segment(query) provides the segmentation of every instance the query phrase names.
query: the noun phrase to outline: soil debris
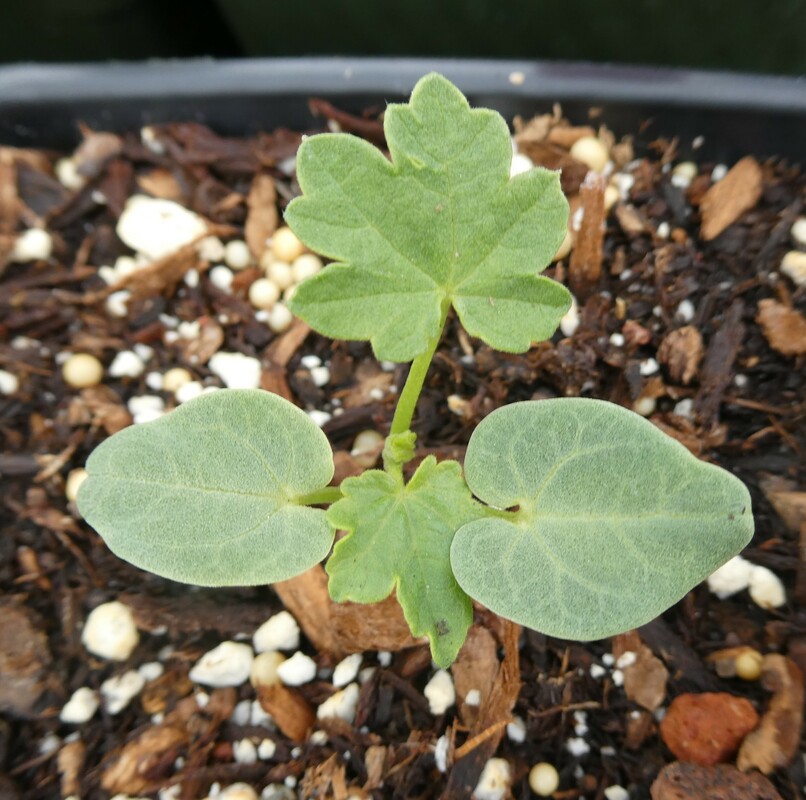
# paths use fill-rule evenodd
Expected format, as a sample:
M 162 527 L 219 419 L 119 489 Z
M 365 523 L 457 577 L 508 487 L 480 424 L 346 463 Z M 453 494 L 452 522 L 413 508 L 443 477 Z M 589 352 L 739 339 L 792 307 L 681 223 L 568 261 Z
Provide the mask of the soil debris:
M 767 775 L 788 765 L 798 752 L 803 724 L 804 706 L 804 682 L 803 675 L 797 665 L 790 659 L 778 654 L 768 654 L 762 662 L 762 684 L 768 690 L 773 692 L 773 696 L 757 730 L 753 731 L 742 743 L 737 759 L 737 766 L 744 771 L 756 769 Z
M 746 699 L 722 692 L 718 693 L 686 694 L 679 695 L 670 705 L 660 727 L 661 736 L 664 742 L 678 759 L 695 763 L 706 767 L 730 760 L 744 739 L 758 724 L 758 715 L 752 704 Z
M 713 240 L 738 220 L 743 214 L 756 206 L 762 194 L 763 174 L 758 162 L 752 156 L 747 156 L 736 163 L 721 180 L 711 186 L 702 198 L 700 204 L 701 220 L 700 237 L 707 241 Z
M 798 311 L 772 299 L 762 299 L 758 306 L 757 321 L 762 328 L 764 335 L 772 348 L 785 356 L 797 356 L 806 354 L 806 317 Z
M 704 766 L 685 762 L 675 762 L 663 768 L 651 787 L 651 800 L 782 800 L 781 796 L 767 778 L 758 773 L 747 774 L 729 765 Z

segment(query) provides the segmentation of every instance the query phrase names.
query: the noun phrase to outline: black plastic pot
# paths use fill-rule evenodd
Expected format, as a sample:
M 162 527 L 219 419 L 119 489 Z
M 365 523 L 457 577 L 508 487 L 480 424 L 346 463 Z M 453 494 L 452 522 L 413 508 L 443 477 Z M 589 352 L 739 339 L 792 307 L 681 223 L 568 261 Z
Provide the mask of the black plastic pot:
M 78 122 L 100 130 L 132 130 L 149 123 L 198 119 L 222 134 L 247 134 L 280 126 L 303 129 L 315 124 L 306 104 L 310 97 L 322 97 L 355 112 L 406 98 L 419 76 L 436 69 L 456 83 L 474 104 L 496 108 L 509 120 L 516 114 L 528 116 L 549 110 L 558 101 L 573 122 L 587 122 L 591 108 L 599 109 L 595 121 L 605 123 L 618 134 L 637 133 L 644 143 L 661 136 L 678 138 L 682 155 L 689 153 L 694 142 L 701 140 L 700 157 L 729 161 L 741 155 L 782 156 L 798 163 L 806 159 L 806 79 L 574 63 L 395 59 L 326 59 L 209 60 L 100 65 L 23 65 L 0 68 L 0 144 L 68 149 L 79 139 Z

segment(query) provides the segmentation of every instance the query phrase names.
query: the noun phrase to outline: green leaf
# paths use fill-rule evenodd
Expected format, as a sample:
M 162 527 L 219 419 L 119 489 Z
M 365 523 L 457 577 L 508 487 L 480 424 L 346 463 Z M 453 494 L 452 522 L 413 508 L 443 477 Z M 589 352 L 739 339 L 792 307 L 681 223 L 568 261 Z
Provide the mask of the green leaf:
M 457 528 L 480 515 L 482 509 L 472 499 L 456 461 L 437 462 L 430 455 L 421 464 L 409 483 L 405 486 L 385 472 L 374 470 L 344 481 L 341 486 L 345 497 L 329 508 L 328 519 L 333 527 L 349 531 L 348 535 L 338 541 L 326 566 L 331 597 L 339 603 L 348 600 L 360 603 L 380 602 L 395 590 L 413 636 L 429 636 L 433 659 L 441 666 L 447 666 L 455 659 L 472 621 L 472 602 L 456 583 L 449 564 L 450 543 Z
M 560 189 L 559 174 L 537 168 L 510 179 L 511 146 L 508 128 L 501 115 L 487 109 L 471 109 L 463 95 L 444 77 L 432 73 L 419 81 L 408 104 L 391 104 L 385 113 L 384 128 L 392 160 L 363 140 L 344 134 L 322 134 L 305 139 L 297 154 L 297 175 L 304 195 L 289 204 L 285 220 L 310 248 L 338 261 L 301 285 L 290 304 L 293 311 L 322 333 L 335 338 L 370 340 L 377 358 L 408 362 L 427 349 L 429 341 L 439 334 L 444 313 L 452 303 L 467 331 L 500 350 L 523 353 L 533 342 L 551 337 L 571 302 L 566 288 L 537 274 L 551 261 L 565 235 L 569 207 Z
M 114 553 L 139 567 L 174 580 L 208 586 L 262 584 L 288 579 L 321 561 L 329 551 L 334 536 L 323 511 L 298 504 L 304 496 L 329 484 L 333 474 L 332 452 L 324 434 L 306 414 L 278 396 L 258 390 L 223 390 L 189 401 L 159 420 L 126 428 L 100 445 L 86 462 L 89 475 L 78 494 L 78 506 L 85 519 L 100 533 Z
M 685 448 L 639 416 L 613 404 L 589 399 L 558 399 L 514 404 L 497 410 L 482 421 L 471 437 L 465 460 L 466 479 L 475 496 L 500 509 L 520 507 L 511 519 L 485 518 L 463 526 L 454 538 L 450 561 L 459 584 L 472 597 L 503 616 L 553 636 L 582 640 L 607 637 L 650 621 L 742 549 L 753 535 L 750 495 L 744 485 L 728 472 L 696 459 Z

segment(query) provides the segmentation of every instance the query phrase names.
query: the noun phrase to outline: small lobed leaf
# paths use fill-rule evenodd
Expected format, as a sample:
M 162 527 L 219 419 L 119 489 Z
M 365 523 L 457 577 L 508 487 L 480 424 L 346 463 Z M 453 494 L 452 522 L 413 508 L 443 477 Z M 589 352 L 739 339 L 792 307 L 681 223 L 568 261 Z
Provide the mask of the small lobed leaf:
M 458 530 L 451 549 L 451 564 L 458 582 L 468 594 L 497 613 L 536 630 L 561 638 L 587 640 L 613 635 L 650 621 L 746 546 L 753 533 L 750 496 L 744 484 L 726 471 L 701 461 L 645 419 L 618 406 L 601 401 L 579 398 L 517 403 L 494 411 L 475 429 L 467 449 L 465 468 L 467 483 L 478 498 L 499 509 L 519 508 L 510 518 L 486 518 L 470 522 Z
M 390 104 L 383 122 L 392 161 L 367 142 L 346 134 L 322 134 L 305 139 L 297 154 L 297 175 L 304 195 L 291 202 L 285 220 L 308 246 L 338 262 L 300 286 L 292 301 L 292 310 L 323 334 L 336 338 L 370 340 L 378 359 L 412 361 L 440 331 L 444 313 L 453 304 L 466 330 L 501 351 L 524 352 L 533 342 L 550 337 L 570 305 L 570 295 L 562 285 L 538 275 L 555 254 L 565 234 L 569 207 L 560 189 L 559 174 L 538 168 L 509 179 L 512 147 L 508 127 L 500 115 L 488 109 L 471 109 L 462 93 L 441 75 L 431 74 L 418 81 L 408 104 Z
M 341 486 L 344 496 L 328 510 L 328 520 L 332 526 L 348 531 L 348 535 L 336 543 L 333 554 L 326 565 L 331 596 L 338 602 L 374 603 L 383 600 L 395 589 L 406 619 L 414 636 L 429 636 L 433 659 L 442 667 L 452 663 L 463 643 L 472 620 L 471 601 L 458 585 L 451 571 L 449 554 L 452 537 L 460 526 L 479 516 L 482 510 L 473 500 L 462 477 L 460 465 L 454 461 L 438 462 L 430 455 L 420 465 L 409 483 L 405 486 L 387 473 L 375 469 L 345 480 Z
M 264 584 L 289 579 L 325 558 L 334 536 L 323 511 L 298 504 L 305 495 L 327 486 L 333 475 L 331 447 L 321 429 L 303 412 L 277 395 L 257 390 L 222 390 L 187 402 L 159 420 L 126 428 L 100 445 L 86 462 L 89 476 L 80 489 L 77 502 L 83 517 L 99 532 L 114 553 L 137 566 L 173 580 L 208 586 Z

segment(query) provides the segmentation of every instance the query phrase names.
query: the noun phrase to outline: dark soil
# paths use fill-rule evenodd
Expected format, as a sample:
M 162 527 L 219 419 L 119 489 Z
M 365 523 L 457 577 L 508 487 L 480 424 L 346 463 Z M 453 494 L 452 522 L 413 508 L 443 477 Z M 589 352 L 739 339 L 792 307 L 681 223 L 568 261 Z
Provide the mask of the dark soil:
M 221 348 L 262 358 L 269 386 L 289 392 L 302 407 L 326 409 L 335 395 L 346 410 L 325 426 L 335 450 L 348 452 L 357 432 L 373 427 L 385 434 L 394 410 L 394 395 L 368 399 L 364 383 L 379 372 L 368 346 L 302 334 L 285 341 L 286 358 L 275 360 L 281 338 L 256 318 L 245 294 L 257 271 L 238 272 L 231 295 L 212 285 L 201 262 L 199 286 L 191 288 L 178 279 L 142 288 L 123 320 L 107 315 L 97 268 L 128 252 L 115 235 L 115 223 L 126 201 L 157 168 L 183 202 L 215 224 L 222 239 L 242 238 L 250 189 L 256 173 L 273 177 L 280 211 L 299 188 L 278 165 L 294 153 L 299 135 L 279 130 L 248 141 L 224 140 L 195 123 L 158 129 L 165 153 L 157 156 L 133 134 L 103 142 L 89 133 L 84 156 L 89 183 L 79 191 L 66 191 L 52 175 L 55 156 L 0 148 L 0 256 L 16 232 L 42 220 L 55 239 L 54 253 L 48 261 L 8 265 L 0 279 L 0 368 L 19 376 L 19 390 L 0 397 L 2 513 L 0 680 L 19 687 L 0 721 L 0 797 L 52 798 L 70 794 L 89 800 L 111 796 L 100 784 L 123 747 L 154 726 L 153 714 L 180 714 L 187 736 L 155 751 L 144 776 L 150 789 L 131 788 L 131 795 L 156 796 L 156 788 L 182 784 L 182 798 L 204 798 L 213 783 L 247 782 L 257 789 L 294 777 L 300 797 L 467 798 L 486 759 L 495 753 L 511 764 L 513 798 L 532 798 L 526 775 L 535 762 L 551 761 L 561 773 L 559 798 L 604 798 L 604 788 L 620 783 L 634 800 L 646 799 L 659 769 L 675 759 L 659 737 L 656 718 L 630 698 L 612 677 L 591 678 L 590 668 L 613 650 L 612 642 L 569 643 L 524 630 L 506 657 L 507 629 L 480 609 L 477 620 L 492 629 L 502 666 L 498 690 L 517 692 L 517 664 L 522 683 L 513 712 L 526 723 L 526 741 L 498 740 L 508 716 L 505 702 L 482 731 L 468 708 L 433 717 L 421 691 L 434 672 L 425 647 L 399 651 L 387 667 L 366 651 L 363 665 L 379 667 L 362 689 L 355 725 L 323 723 L 328 743 L 292 742 L 281 732 L 240 726 L 228 719 L 235 701 L 256 697 L 249 683 L 236 690 L 217 690 L 206 712 L 181 705 L 194 691 L 186 672 L 206 649 L 254 629 L 282 606 L 272 587 L 200 591 L 153 577 L 117 560 L 65 499 L 64 480 L 113 429 L 128 422 L 126 403 L 133 395 L 156 394 L 141 379 L 105 379 L 101 388 L 77 390 L 65 385 L 55 356 L 64 352 L 91 352 L 108 365 L 117 351 L 142 343 L 155 348 L 148 372 L 184 365 L 200 380 L 219 381 L 180 348 L 163 344 L 163 313 L 188 321 L 217 320 L 224 332 Z M 582 321 L 573 335 L 539 344 L 523 355 L 503 355 L 468 337 L 450 320 L 414 420 L 422 450 L 459 458 L 475 424 L 496 407 L 519 399 L 585 395 L 650 410 L 650 418 L 700 456 L 740 476 L 752 494 L 757 534 L 744 556 L 776 573 L 786 585 L 788 603 L 773 611 L 762 610 L 743 592 L 720 601 L 703 585 L 638 634 L 669 670 L 664 705 L 683 692 L 724 691 L 749 698 L 762 714 L 771 696 L 759 683 L 718 676 L 707 656 L 724 648 L 748 644 L 762 653 L 782 653 L 806 668 L 806 567 L 799 550 L 803 511 L 788 513 L 795 492 L 806 492 L 806 378 L 803 356 L 780 353 L 756 320 L 761 300 L 770 299 L 803 314 L 806 293 L 776 271 L 790 244 L 789 229 L 806 202 L 806 178 L 799 167 L 773 160 L 761 164 L 763 186 L 759 200 L 710 242 L 700 239 L 700 203 L 715 164 L 703 162 L 689 189 L 675 187 L 664 164 L 674 163 L 673 143 L 636 143 L 632 190 L 607 217 L 601 278 L 576 279 Z M 73 690 L 94 687 L 114 673 L 161 658 L 166 675 L 115 717 L 102 710 L 81 727 L 59 723 L 59 711 Z M 142 638 L 129 663 L 115 664 L 91 657 L 81 644 L 81 627 L 93 606 L 122 596 L 135 610 Z M 804 764 L 799 754 L 769 776 L 784 799 L 795 800 L 804 785 Z M 275 740 L 274 758 L 252 764 L 234 763 L 231 743 L 249 736 Z M 679 341 L 660 347 L 670 332 L 689 326 L 699 332 L 704 350 L 700 361 Z M 318 389 L 299 360 L 312 353 L 331 365 L 331 384 Z M 586 712 L 588 755 L 574 756 L 565 745 L 575 734 L 574 710 Z M 326 678 L 303 686 L 296 695 L 313 709 L 334 691 Z M 434 743 L 447 732 L 456 751 L 445 775 L 435 767 Z M 577 196 L 581 169 L 563 153 L 565 188 Z M 26 645 L 25 663 L 13 660 L 22 643 L 9 641 L 12 618 Z M 302 647 L 327 668 L 335 658 L 304 640 Z M 380 130 L 374 120 L 360 120 L 361 133 L 377 140 Z M 641 364 L 651 357 L 662 361 L 659 372 L 642 376 Z M 566 280 L 568 259 L 545 273 Z M 673 413 L 687 397 L 694 401 L 689 417 Z M 636 212 L 637 226 L 617 212 L 628 203 Z M 772 498 L 769 477 L 790 481 Z M 687 298 L 694 317 L 681 320 L 678 308 Z M 392 381 L 401 387 L 406 367 L 397 366 Z M 465 400 L 448 410 L 449 394 Z M 341 114 L 342 128 L 357 125 Z

